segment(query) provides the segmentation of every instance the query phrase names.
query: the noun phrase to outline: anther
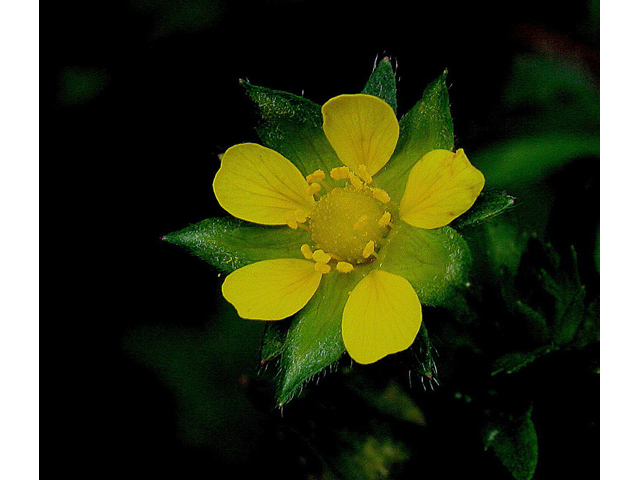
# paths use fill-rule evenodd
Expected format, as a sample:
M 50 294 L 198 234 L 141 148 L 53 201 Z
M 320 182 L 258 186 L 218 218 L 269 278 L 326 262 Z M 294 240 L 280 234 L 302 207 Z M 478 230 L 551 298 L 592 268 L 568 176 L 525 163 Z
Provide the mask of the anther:
M 375 254 L 375 242 L 372 240 L 370 240 L 363 249 L 362 256 L 366 259 Z
M 339 167 L 333 168 L 330 172 L 330 174 L 331 178 L 337 181 L 338 180 L 344 179 L 348 178 L 349 174 L 350 171 L 348 167 L 344 166 L 343 167 Z
M 315 271 L 319 272 L 323 274 L 329 273 L 331 270 L 331 266 L 325 263 L 319 262 L 317 262 L 314 267 Z
M 326 176 L 324 172 L 325 171 L 319 170 L 314 171 L 313 173 L 306 176 L 306 179 L 308 183 L 318 182 L 325 179 Z
M 312 259 L 317 262 L 322 263 L 328 263 L 331 259 L 332 258 L 330 254 L 324 252 L 324 251 L 320 249 L 315 251 L 312 254 Z
M 304 211 L 300 210 L 295 210 L 294 213 L 293 217 L 297 223 L 305 223 L 307 219 L 308 216 Z
M 342 273 L 347 273 L 353 270 L 354 266 L 350 263 L 349 262 L 339 261 L 336 266 L 336 270 L 337 270 Z
M 360 178 L 367 184 L 371 184 L 373 180 L 372 177 L 368 171 L 366 165 L 362 164 L 358 166 L 357 173 Z
M 303 244 L 301 247 L 301 252 L 304 257 L 309 260 L 312 260 L 313 258 L 312 251 L 309 245 L 307 244 Z
M 388 226 L 391 221 L 391 213 L 389 212 L 385 212 L 380 218 L 378 221 L 378 225 L 381 226 Z
M 319 192 L 321 189 L 322 188 L 320 184 L 315 182 L 314 181 L 306 190 L 306 194 L 311 196 Z
M 367 215 L 363 215 L 354 223 L 354 227 L 353 225 L 354 230 L 358 230 L 362 229 L 365 225 L 368 219 L 368 217 Z
M 390 201 L 390 197 L 388 193 L 385 191 L 379 188 L 373 188 L 372 190 L 371 188 L 372 195 L 374 198 L 382 203 L 387 203 Z
M 364 185 L 363 183 L 353 172 L 349 171 L 348 176 L 348 178 L 350 182 L 355 189 L 359 191 L 363 189 Z

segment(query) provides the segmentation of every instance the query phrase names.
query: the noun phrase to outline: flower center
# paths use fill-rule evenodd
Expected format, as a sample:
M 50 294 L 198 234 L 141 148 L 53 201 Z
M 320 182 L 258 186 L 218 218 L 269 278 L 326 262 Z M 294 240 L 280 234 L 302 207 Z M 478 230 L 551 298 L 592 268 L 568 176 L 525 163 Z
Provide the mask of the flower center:
M 322 170 L 318 170 L 306 176 L 309 186 L 305 193 L 317 199 L 310 215 L 298 209 L 286 220 L 291 229 L 303 228 L 309 231 L 315 244 L 315 251 L 307 244 L 301 245 L 301 254 L 308 260 L 315 261 L 315 270 L 323 274 L 329 273 L 334 268 L 341 273 L 348 273 L 354 270 L 354 264 L 362 264 L 373 260 L 393 226 L 391 213 L 387 208 L 397 209 L 390 201 L 388 193 L 382 189 L 370 186 L 373 180 L 365 165 L 360 165 L 355 173 L 345 166 L 333 168 L 330 172 L 330 181 Z M 323 196 L 318 194 L 323 187 L 328 192 Z M 330 186 L 325 179 L 335 186 Z
M 370 260 L 382 243 L 384 238 L 389 232 L 390 215 L 385 209 L 385 205 L 372 194 L 372 189 L 364 188 L 358 189 L 348 184 L 346 187 L 333 189 L 319 199 L 309 219 L 311 234 L 317 248 L 332 255 L 335 259 L 351 263 L 364 263 Z

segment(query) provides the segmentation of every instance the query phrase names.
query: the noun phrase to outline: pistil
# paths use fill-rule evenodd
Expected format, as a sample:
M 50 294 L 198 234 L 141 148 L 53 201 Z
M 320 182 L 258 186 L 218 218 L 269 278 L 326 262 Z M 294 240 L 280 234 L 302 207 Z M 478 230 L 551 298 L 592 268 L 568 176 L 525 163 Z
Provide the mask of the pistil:
M 303 228 L 311 232 L 311 237 L 315 243 L 315 250 L 306 244 L 301 246 L 301 252 L 304 258 L 315 262 L 315 270 L 324 274 L 330 272 L 333 268 L 342 273 L 348 273 L 354 270 L 356 265 L 368 263 L 377 257 L 377 249 L 386 243 L 385 239 L 392 226 L 392 215 L 386 206 L 391 199 L 385 190 L 371 186 L 373 179 L 365 165 L 360 165 L 355 173 L 346 166 L 333 168 L 328 175 L 320 169 L 305 177 L 308 183 L 307 194 L 315 196 L 317 200 L 309 217 L 298 211 L 288 223 L 291 228 Z M 335 182 L 346 180 L 342 185 L 328 186 L 325 181 L 329 176 Z M 327 193 L 321 194 L 323 187 Z

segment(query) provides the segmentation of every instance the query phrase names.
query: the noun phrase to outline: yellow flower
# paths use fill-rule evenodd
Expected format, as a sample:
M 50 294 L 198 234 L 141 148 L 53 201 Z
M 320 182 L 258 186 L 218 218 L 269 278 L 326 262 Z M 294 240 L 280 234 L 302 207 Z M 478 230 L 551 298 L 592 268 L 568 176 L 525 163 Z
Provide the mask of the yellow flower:
M 323 129 L 329 143 L 344 166 L 327 171 L 318 170 L 305 177 L 291 162 L 274 150 L 252 143 L 236 145 L 226 150 L 213 183 L 214 192 L 221 206 L 238 219 L 265 225 L 280 225 L 309 231 L 309 243 L 300 245 L 300 258 L 285 258 L 261 261 L 242 267 L 228 275 L 222 286 L 223 295 L 236 309 L 241 318 L 261 320 L 281 320 L 297 313 L 310 301 L 323 281 L 329 281 L 337 275 L 353 276 L 357 282 L 350 292 L 342 313 L 342 337 L 347 352 L 357 363 L 372 363 L 387 355 L 407 349 L 414 341 L 422 321 L 421 303 L 411 283 L 402 276 L 384 270 L 385 249 L 394 239 L 395 233 L 403 223 L 422 229 L 437 229 L 448 224 L 471 207 L 484 186 L 483 174 L 472 166 L 463 151 L 433 150 L 424 154 L 410 170 L 402 197 L 394 198 L 376 184 L 376 175 L 391 158 L 399 138 L 399 124 L 391 107 L 378 97 L 362 94 L 334 97 L 322 106 Z

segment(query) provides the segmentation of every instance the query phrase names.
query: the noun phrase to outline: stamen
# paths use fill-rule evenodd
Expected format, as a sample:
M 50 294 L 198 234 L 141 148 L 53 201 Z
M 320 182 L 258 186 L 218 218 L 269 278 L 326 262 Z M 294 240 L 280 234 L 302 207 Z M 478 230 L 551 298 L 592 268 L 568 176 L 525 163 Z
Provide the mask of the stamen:
M 382 189 L 378 188 L 373 188 L 372 190 L 371 188 L 372 195 L 374 198 L 382 203 L 387 203 L 390 201 L 390 197 L 388 193 Z
M 328 263 L 331 259 L 332 258 L 330 254 L 324 252 L 324 251 L 320 249 L 315 251 L 314 251 L 312 255 L 312 259 L 320 263 Z
M 354 230 L 358 230 L 362 229 L 365 225 L 368 219 L 368 217 L 367 215 L 363 215 L 354 223 L 354 227 L 353 225 Z
M 350 182 L 355 189 L 359 191 L 363 189 L 364 185 L 363 183 L 353 172 L 349 171 L 348 176 L 348 178 Z
M 313 173 L 306 176 L 306 179 L 308 183 L 318 182 L 325 179 L 326 176 L 324 171 L 323 171 L 319 169 L 314 172 Z
M 293 217 L 289 217 L 286 221 L 287 225 L 294 230 L 298 228 L 298 224 L 294 218 Z
M 389 212 L 385 212 L 380 218 L 378 221 L 378 225 L 381 226 L 388 226 L 391 221 L 391 213 Z
M 367 167 L 363 164 L 358 166 L 357 174 L 365 183 L 369 184 L 373 181 L 372 177 L 369 173 Z
M 331 191 L 333 188 L 327 184 L 324 180 L 319 180 L 320 185 L 326 189 L 327 191 Z
M 311 196 L 319 192 L 321 189 L 322 188 L 320 184 L 315 182 L 314 181 L 306 190 L 306 194 Z
M 312 251 L 309 245 L 307 244 L 303 244 L 301 247 L 301 252 L 306 259 L 311 260 L 313 259 Z
M 343 167 L 339 167 L 333 168 L 330 172 L 330 174 L 331 178 L 337 181 L 338 180 L 344 179 L 348 178 L 349 174 L 350 171 L 348 167 L 344 166 Z
M 319 262 L 317 262 L 314 267 L 315 271 L 319 272 L 323 274 L 329 273 L 331 270 L 331 266 L 325 263 Z
M 335 269 L 342 273 L 347 273 L 353 270 L 354 266 L 350 263 L 341 261 L 342 262 L 338 262 Z
M 366 245 L 364 249 L 363 250 L 362 256 L 366 259 L 375 254 L 375 242 L 371 239 Z
M 308 215 L 304 211 L 300 210 L 295 210 L 294 213 L 294 217 L 295 221 L 299 223 L 303 223 L 307 221 Z

